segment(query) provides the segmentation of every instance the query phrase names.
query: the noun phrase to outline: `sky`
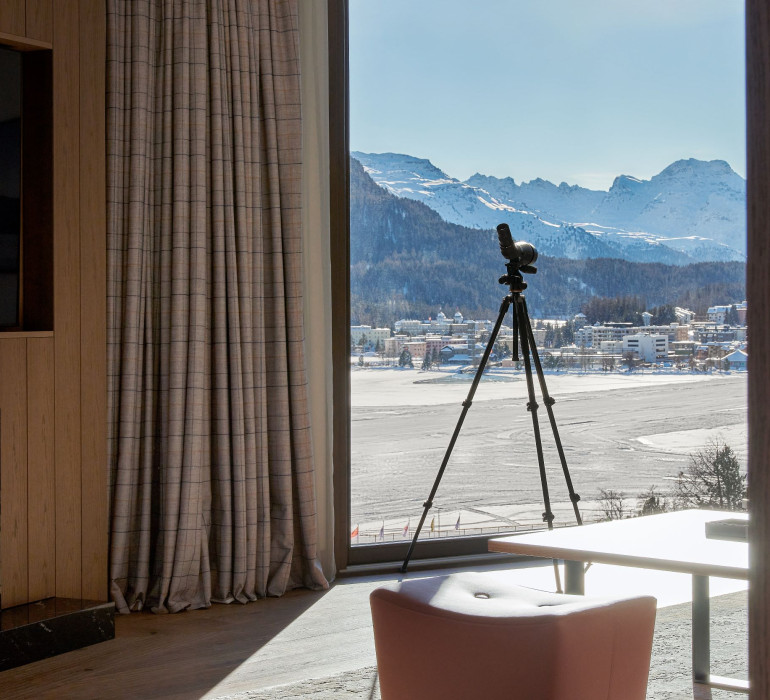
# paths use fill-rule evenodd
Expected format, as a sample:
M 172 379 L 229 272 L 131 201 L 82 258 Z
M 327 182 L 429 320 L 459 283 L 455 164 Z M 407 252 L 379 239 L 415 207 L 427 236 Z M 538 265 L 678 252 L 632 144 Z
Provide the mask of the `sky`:
M 745 49 L 743 0 L 425 0 L 350 0 L 350 117 L 351 151 L 404 153 L 428 159 L 449 175 L 463 181 L 476 172 L 523 181 L 539 178 L 607 190 L 619 174 L 648 179 L 679 158 L 724 159 L 745 178 Z

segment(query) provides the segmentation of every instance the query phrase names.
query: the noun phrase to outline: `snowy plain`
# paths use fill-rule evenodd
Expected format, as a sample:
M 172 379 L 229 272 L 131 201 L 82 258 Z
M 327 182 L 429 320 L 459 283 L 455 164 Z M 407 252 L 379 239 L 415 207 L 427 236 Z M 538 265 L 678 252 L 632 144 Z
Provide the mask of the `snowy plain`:
M 690 455 L 717 437 L 731 446 L 745 471 L 747 454 L 746 373 L 613 372 L 609 373 L 546 373 L 547 392 L 555 399 L 554 414 L 575 491 L 581 495 L 581 513 L 587 522 L 600 517 L 599 489 L 625 493 L 624 507 L 635 510 L 639 495 L 653 486 L 663 494 L 674 492 L 676 476 L 687 468 Z M 360 528 L 355 544 L 398 540 L 412 535 L 471 386 L 472 374 L 444 370 L 423 372 L 412 368 L 351 368 L 351 529 Z M 497 369 L 481 380 L 440 486 L 423 533 L 427 538 L 542 527 L 543 498 L 531 415 L 527 410 L 527 391 L 524 373 Z M 575 518 L 538 382 L 535 387 L 549 491 L 557 526 L 574 523 Z

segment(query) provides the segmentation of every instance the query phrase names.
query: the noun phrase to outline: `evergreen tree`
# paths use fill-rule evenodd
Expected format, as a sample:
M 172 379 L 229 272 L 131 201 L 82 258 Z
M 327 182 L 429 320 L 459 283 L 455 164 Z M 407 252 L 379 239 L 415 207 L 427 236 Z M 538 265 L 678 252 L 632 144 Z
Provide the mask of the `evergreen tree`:
M 562 356 L 555 353 L 547 353 L 543 359 L 542 365 L 543 363 L 544 368 L 552 370 L 557 370 L 563 367 L 564 363 Z
M 564 325 L 562 332 L 564 343 L 568 345 L 573 344 L 574 342 L 575 324 L 573 320 L 568 320 Z
M 622 359 L 623 363 L 627 368 L 630 372 L 637 364 L 637 358 L 634 352 L 629 351 L 624 353 Z
M 638 504 L 638 511 L 640 516 L 644 516 L 659 513 L 667 512 L 669 509 L 669 504 L 664 495 L 657 491 L 655 485 L 652 485 L 647 491 L 639 495 Z
M 675 306 L 672 304 L 665 304 L 654 308 L 650 311 L 653 315 L 652 323 L 656 325 L 666 325 L 677 322 L 677 319 L 675 311 Z
M 546 324 L 546 331 L 544 339 L 544 343 L 545 347 L 550 348 L 554 347 L 555 332 L 552 324 Z

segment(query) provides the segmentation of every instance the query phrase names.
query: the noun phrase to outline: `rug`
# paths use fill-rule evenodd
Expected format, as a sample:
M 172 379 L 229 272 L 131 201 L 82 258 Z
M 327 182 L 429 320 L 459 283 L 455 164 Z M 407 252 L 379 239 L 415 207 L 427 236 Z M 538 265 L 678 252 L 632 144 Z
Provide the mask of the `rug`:
M 657 613 L 647 696 L 647 700 L 694 700 L 693 687 L 690 679 L 691 639 L 690 604 L 684 604 L 660 609 Z M 748 675 L 747 593 L 744 591 L 711 599 L 711 646 L 712 672 L 718 675 L 746 679 Z M 231 695 L 222 696 L 216 700 L 381 700 L 375 666 L 370 666 L 332 676 L 304 680 L 300 682 Z M 704 696 L 716 700 L 737 700 L 747 696 L 725 691 L 715 690 Z

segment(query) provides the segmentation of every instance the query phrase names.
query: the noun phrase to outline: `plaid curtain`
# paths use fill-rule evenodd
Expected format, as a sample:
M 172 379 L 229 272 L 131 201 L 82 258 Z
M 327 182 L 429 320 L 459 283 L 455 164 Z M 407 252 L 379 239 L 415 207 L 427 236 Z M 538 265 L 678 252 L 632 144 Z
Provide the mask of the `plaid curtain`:
M 108 371 L 111 478 L 111 591 L 119 609 L 169 612 L 284 593 L 289 587 L 327 587 L 318 561 L 313 466 L 303 350 L 302 257 L 300 219 L 301 130 L 297 0 L 108 0 Z

